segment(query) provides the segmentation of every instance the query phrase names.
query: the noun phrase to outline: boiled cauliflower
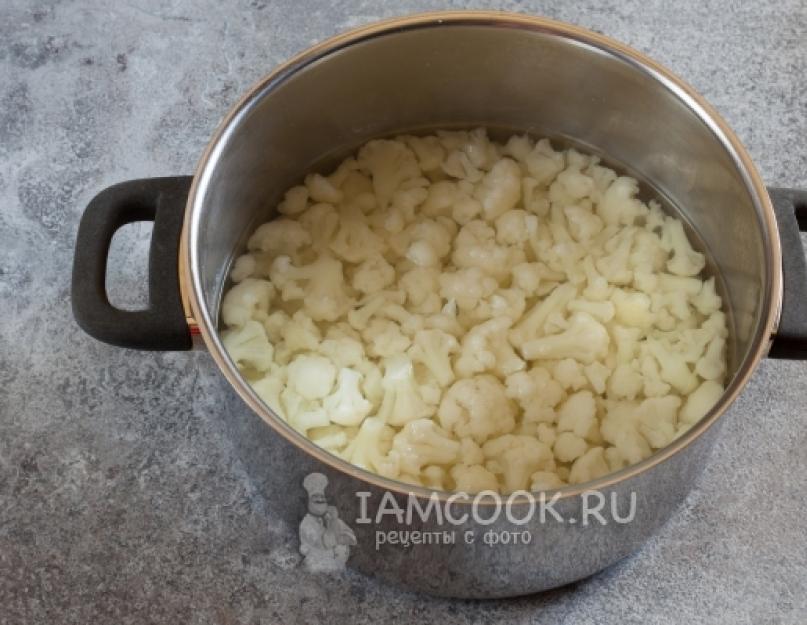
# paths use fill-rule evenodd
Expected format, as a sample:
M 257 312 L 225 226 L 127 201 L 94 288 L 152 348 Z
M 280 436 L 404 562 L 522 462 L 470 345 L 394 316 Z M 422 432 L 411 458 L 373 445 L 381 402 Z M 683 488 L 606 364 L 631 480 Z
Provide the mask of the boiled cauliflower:
M 329 172 L 313 172 L 287 191 L 277 207 L 278 217 L 256 228 L 230 270 L 231 284 L 221 302 L 222 341 L 232 360 L 250 382 L 257 396 L 293 429 L 336 456 L 382 476 L 438 490 L 479 491 L 549 490 L 593 480 L 645 459 L 695 426 L 723 397 L 731 338 L 717 279 L 703 274 L 707 258 L 690 243 L 685 226 L 654 200 L 644 201 L 638 181 L 603 165 L 599 158 L 573 149 L 557 149 L 547 140 L 516 134 L 502 144 L 490 140 L 483 128 L 372 140 Z

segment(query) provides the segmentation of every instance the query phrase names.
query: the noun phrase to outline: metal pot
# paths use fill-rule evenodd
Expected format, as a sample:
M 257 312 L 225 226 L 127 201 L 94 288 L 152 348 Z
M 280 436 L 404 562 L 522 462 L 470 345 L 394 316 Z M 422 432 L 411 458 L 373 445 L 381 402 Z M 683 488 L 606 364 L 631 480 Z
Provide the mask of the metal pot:
M 462 597 L 510 596 L 549 589 L 591 575 L 634 551 L 672 514 L 699 475 L 718 431 L 717 424 L 764 356 L 807 357 L 807 314 L 794 303 L 806 300 L 807 274 L 798 232 L 807 222 L 807 193 L 766 189 L 748 155 L 731 129 L 697 93 L 660 65 L 620 43 L 580 28 L 540 18 L 493 12 L 427 14 L 388 21 L 358 29 L 310 48 L 260 81 L 230 110 L 206 149 L 194 176 L 129 181 L 104 190 L 88 205 L 79 229 L 73 277 L 73 308 L 78 323 L 93 337 L 125 348 L 188 350 L 200 337 L 230 385 L 223 392 L 223 419 L 276 514 L 294 528 L 305 515 L 306 499 L 300 485 L 307 474 L 318 471 L 330 480 L 325 496 L 356 535 L 347 563 L 363 571 L 426 592 Z M 499 511 L 491 497 L 475 502 L 397 483 L 368 473 L 337 459 L 296 433 L 258 399 L 224 351 L 217 330 L 220 299 L 232 259 L 253 227 L 269 218 L 284 189 L 299 182 L 302 175 L 374 137 L 400 132 L 450 126 L 479 126 L 553 137 L 608 156 L 670 202 L 703 242 L 721 282 L 731 321 L 729 382 L 722 400 L 688 433 L 643 462 L 588 484 L 561 488 L 553 508 L 561 518 L 529 514 L 530 498 L 523 493 Z M 128 313 L 111 307 L 104 288 L 106 259 L 113 234 L 122 224 L 153 219 L 148 310 Z M 590 490 L 618 501 L 620 515 L 635 502 L 635 513 L 630 523 L 584 518 Z M 425 507 L 430 495 L 445 514 L 397 515 L 414 501 Z

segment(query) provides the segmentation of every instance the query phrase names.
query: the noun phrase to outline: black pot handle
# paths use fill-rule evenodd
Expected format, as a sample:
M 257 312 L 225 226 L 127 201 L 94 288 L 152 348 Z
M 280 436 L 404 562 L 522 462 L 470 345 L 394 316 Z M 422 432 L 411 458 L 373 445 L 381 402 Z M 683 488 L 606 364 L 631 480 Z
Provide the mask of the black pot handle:
M 771 358 L 807 359 L 807 265 L 799 231 L 807 231 L 807 191 L 794 189 L 770 188 L 769 192 L 775 209 L 782 248 L 783 276 L 783 299 L 781 321 L 769 354 Z
M 92 199 L 84 212 L 78 229 L 72 279 L 72 307 L 75 318 L 82 329 L 98 340 L 121 347 L 148 350 L 189 350 L 192 346 L 191 334 L 186 320 L 181 298 L 179 282 L 179 247 L 186 203 L 192 179 L 189 175 L 135 180 L 119 183 L 102 191 Z M 136 221 L 154 221 L 149 256 L 148 286 L 149 304 L 146 310 L 127 311 L 116 308 L 109 301 L 106 288 L 107 259 L 113 236 L 120 227 Z

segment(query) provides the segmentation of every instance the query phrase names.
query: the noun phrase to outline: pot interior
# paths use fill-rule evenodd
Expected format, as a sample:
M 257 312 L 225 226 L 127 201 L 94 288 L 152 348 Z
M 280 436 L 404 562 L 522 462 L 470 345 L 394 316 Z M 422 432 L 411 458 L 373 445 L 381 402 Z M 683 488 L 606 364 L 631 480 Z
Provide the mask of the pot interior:
M 603 156 L 607 163 L 634 176 L 688 224 L 719 277 L 730 316 L 729 382 L 758 351 L 773 300 L 771 278 L 775 270 L 768 229 L 748 171 L 720 128 L 679 85 L 623 50 L 615 49 L 577 29 L 541 21 L 478 18 L 420 22 L 405 28 L 371 29 L 321 45 L 268 78 L 237 109 L 220 132 L 198 174 L 198 187 L 191 213 L 190 256 L 203 323 L 216 328 L 220 301 L 232 259 L 242 251 L 247 236 L 258 224 L 268 220 L 285 190 L 314 169 L 326 169 L 345 153 L 372 138 L 403 132 L 453 127 L 488 127 L 494 136 L 516 132 L 549 137 Z

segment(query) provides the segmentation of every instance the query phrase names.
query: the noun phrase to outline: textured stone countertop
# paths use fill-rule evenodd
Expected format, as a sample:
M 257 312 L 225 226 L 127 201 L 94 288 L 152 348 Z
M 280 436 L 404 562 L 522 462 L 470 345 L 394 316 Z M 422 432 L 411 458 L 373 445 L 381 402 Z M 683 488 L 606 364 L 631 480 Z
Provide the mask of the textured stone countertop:
M 807 187 L 807 6 L 803 0 L 745 3 L 710 0 L 599 2 L 374 2 L 355 0 L 335 3 L 282 0 L 1 0 L 0 5 L 0 483 L 0 623 L 77 623 L 406 623 L 707 623 L 804 625 L 807 612 L 807 363 L 765 361 L 727 416 L 719 442 L 698 486 L 658 536 L 632 557 L 584 582 L 542 595 L 490 602 L 453 601 L 410 594 L 354 574 L 322 580 L 299 569 L 295 535 L 278 527 L 222 432 L 217 404 L 218 373 L 205 352 L 170 354 L 133 353 L 99 344 L 78 331 L 69 311 L 69 284 L 73 242 L 81 210 L 97 190 L 122 179 L 190 172 L 214 127 L 231 103 L 257 78 L 294 53 L 327 36 L 376 18 L 438 8 L 499 8 L 559 18 L 606 33 L 654 56 L 699 89 L 733 125 L 770 185 Z M 142 300 L 147 229 L 133 227 L 116 239 L 110 275 L 114 300 L 132 305 Z

